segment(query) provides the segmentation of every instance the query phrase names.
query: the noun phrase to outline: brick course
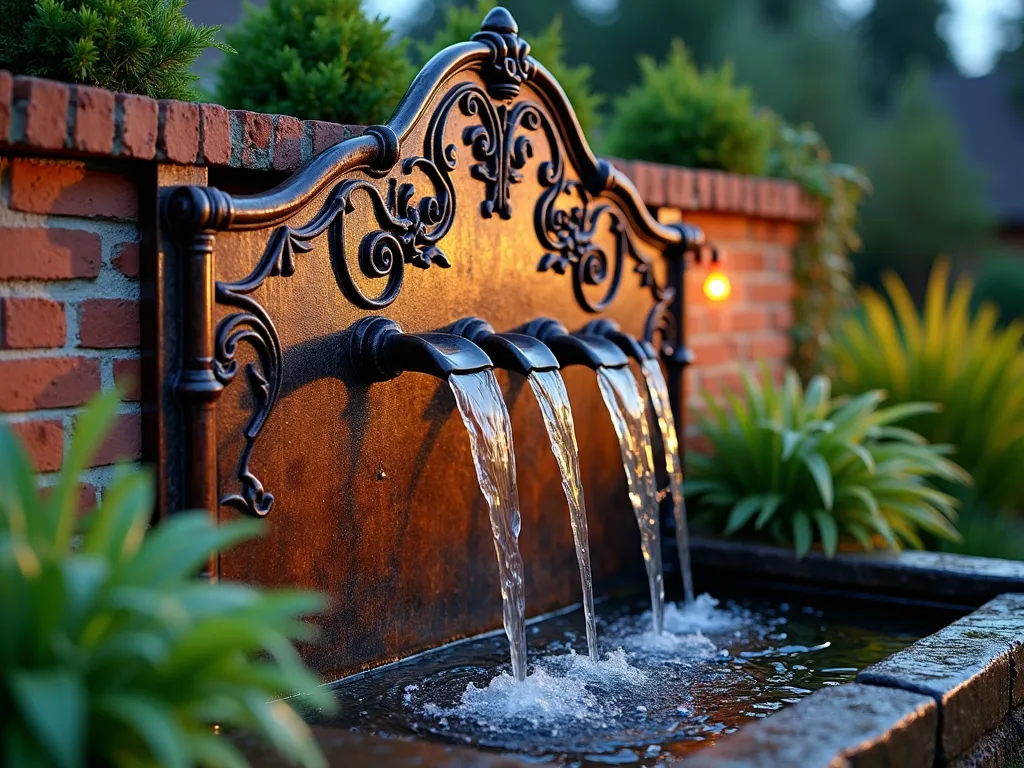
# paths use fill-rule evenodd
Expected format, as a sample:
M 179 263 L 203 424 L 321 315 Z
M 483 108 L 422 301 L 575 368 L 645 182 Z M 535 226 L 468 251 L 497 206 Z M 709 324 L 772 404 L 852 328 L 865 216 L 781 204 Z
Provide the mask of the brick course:
M 79 278 L 95 278 L 99 273 L 101 262 L 101 245 L 99 236 L 91 232 L 66 229 L 37 227 L 9 228 L 0 227 L 0 280 L 61 280 Z
M 80 405 L 100 390 L 100 370 L 98 361 L 85 357 L 42 357 L 24 359 L 0 360 L 0 380 L 5 384 L 0 389 L 0 411 L 17 412 L 76 406 Z
M 40 298 L 5 298 L 0 305 L 0 348 L 9 349 L 53 348 L 63 346 L 66 340 L 67 332 L 64 306 L 61 302 Z
M 140 345 L 139 301 L 116 299 L 88 299 L 80 304 L 79 325 L 79 338 L 80 346 L 94 348 L 136 348 Z
M 59 470 L 63 462 L 63 450 L 64 438 L 63 423 L 59 420 L 48 419 L 19 422 L 12 425 L 12 429 L 22 442 L 37 472 L 50 472 Z
M 18 158 L 11 163 L 10 207 L 16 210 L 32 213 L 62 215 L 93 218 L 134 219 L 138 217 L 138 191 L 134 181 L 130 176 L 94 169 L 81 162 L 55 161 Z

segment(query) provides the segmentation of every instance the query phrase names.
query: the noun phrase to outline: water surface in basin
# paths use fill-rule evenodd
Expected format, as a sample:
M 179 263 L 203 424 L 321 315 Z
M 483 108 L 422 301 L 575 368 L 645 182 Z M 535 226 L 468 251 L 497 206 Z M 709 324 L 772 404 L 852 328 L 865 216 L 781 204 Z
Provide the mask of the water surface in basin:
M 652 633 L 650 611 L 639 601 L 604 602 L 599 608 L 602 659 L 595 664 L 587 655 L 582 613 L 576 610 L 529 626 L 530 660 L 527 681 L 518 684 L 510 674 L 505 637 L 488 636 L 453 645 L 341 682 L 335 689 L 342 707 L 329 724 L 384 735 L 421 738 L 476 746 L 547 764 L 574 766 L 621 765 L 656 765 L 702 748 L 754 718 L 763 717 L 819 688 L 852 680 L 858 671 L 938 627 L 907 611 L 883 616 L 876 611 L 824 610 L 822 606 L 748 599 L 720 603 L 702 595 L 693 606 L 667 605 L 663 634 Z

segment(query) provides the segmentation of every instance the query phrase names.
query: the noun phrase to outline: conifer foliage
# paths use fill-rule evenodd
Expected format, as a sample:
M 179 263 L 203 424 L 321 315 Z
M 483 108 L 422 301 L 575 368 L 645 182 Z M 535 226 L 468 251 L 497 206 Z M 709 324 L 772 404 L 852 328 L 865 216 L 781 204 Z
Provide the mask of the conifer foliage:
M 199 97 L 193 86 L 197 78 L 190 70 L 192 63 L 209 47 L 231 50 L 215 40 L 219 27 L 194 25 L 182 12 L 188 0 L 0 0 L 0 68 L 18 73 L 90 85 L 162 99 L 193 99 Z
M 218 100 L 225 106 L 349 124 L 381 124 L 389 117 L 414 75 L 402 45 L 394 45 L 384 17 L 366 18 L 359 0 L 270 0 L 264 9 L 249 5 L 240 24 L 226 33 L 228 41 L 239 53 L 226 59 L 219 71 Z

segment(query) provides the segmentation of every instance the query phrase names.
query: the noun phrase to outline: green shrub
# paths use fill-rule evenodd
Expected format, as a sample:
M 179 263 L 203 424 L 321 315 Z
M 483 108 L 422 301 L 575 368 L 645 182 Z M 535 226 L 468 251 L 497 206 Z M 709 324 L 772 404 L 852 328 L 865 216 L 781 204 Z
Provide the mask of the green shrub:
M 698 509 L 720 522 L 725 534 L 763 531 L 778 543 L 792 542 L 798 557 L 806 555 L 816 537 L 829 557 L 836 552 L 843 536 L 872 549 L 876 538 L 889 547 L 923 546 L 919 531 L 954 540 L 955 499 L 929 485 L 928 476 L 938 476 L 954 482 L 967 482 L 966 473 L 943 456 L 944 448 L 927 444 L 919 435 L 893 424 L 936 408 L 928 403 L 908 403 L 880 409 L 885 394 L 875 389 L 852 398 L 832 399 L 827 377 L 814 377 L 805 392 L 795 371 L 787 370 L 784 385 L 777 386 L 765 370 L 759 383 L 746 376 L 743 396 L 729 395 L 727 408 L 705 394 L 707 413 L 697 417 L 700 428 L 715 450 L 712 456 L 694 455 L 688 459 L 689 478 L 684 489 L 698 504 Z
M 794 253 L 794 275 L 797 288 L 793 301 L 794 324 L 791 332 L 794 340 L 793 365 L 806 382 L 813 374 L 830 370 L 829 357 L 832 330 L 841 314 L 853 306 L 856 298 L 852 282 L 853 267 L 848 254 L 860 249 L 860 239 L 856 230 L 858 206 L 872 186 L 862 172 L 850 165 L 833 162 L 830 151 L 819 134 L 809 127 L 794 128 L 777 120 L 776 136 L 769 158 L 768 175 L 791 179 L 799 183 L 806 194 L 821 205 L 822 217 L 808 225 Z
M 1000 316 L 1000 325 L 1004 326 L 1015 319 L 1024 319 L 1024 259 L 1019 255 L 1012 252 L 994 254 L 987 259 L 978 272 L 972 297 L 972 309 L 976 309 L 984 302 L 990 302 L 998 309 Z
M 1024 495 L 1018 476 L 1024 463 L 1024 355 L 1021 350 L 1024 323 L 1014 322 L 1004 329 L 997 328 L 998 311 L 992 304 L 984 304 L 972 315 L 970 308 L 971 280 L 961 278 L 949 293 L 949 262 L 939 259 L 930 273 L 923 311 L 917 310 L 904 283 L 892 273 L 884 275 L 885 296 L 870 290 L 863 294 L 863 311 L 842 321 L 832 347 L 837 368 L 836 391 L 850 393 L 883 388 L 893 403 L 934 402 L 941 406 L 937 413 L 918 416 L 910 426 L 930 440 L 954 446 L 954 459 L 974 477 L 974 486 L 965 500 L 970 508 L 980 504 L 994 511 L 1020 508 Z
M 922 285 L 934 259 L 941 255 L 975 260 L 989 245 L 994 218 L 985 201 L 983 177 L 966 157 L 955 125 L 935 95 L 927 72 L 911 72 L 894 93 L 892 116 L 866 135 L 865 165 L 875 188 L 861 209 L 861 232 L 865 245 L 855 261 L 858 281 L 880 287 L 880 274 L 890 268 L 917 285 Z
M 195 26 L 182 12 L 188 0 L 0 0 L 0 16 L 4 21 L 0 33 L 0 68 L 19 73 L 96 86 L 163 99 L 192 99 L 198 96 L 192 85 L 198 78 L 190 72 L 191 65 L 207 47 L 232 50 L 214 39 L 219 27 Z
M 146 535 L 153 499 L 152 482 L 147 471 L 122 472 L 103 494 L 102 504 L 75 542 L 78 479 L 114 420 L 119 396 L 114 391 L 94 402 L 80 420 L 57 486 L 40 497 L 29 460 L 7 425 L 0 425 L 0 631 L 0 721 L 3 764 L 11 768 L 45 766 L 68 768 L 88 765 L 243 766 L 248 764 L 228 740 L 214 734 L 213 725 L 248 729 L 266 738 L 283 757 L 310 767 L 325 764 L 308 728 L 287 703 L 271 699 L 302 690 L 318 705 L 333 706 L 333 698 L 304 667 L 289 641 L 310 638 L 311 629 L 299 617 L 321 609 L 321 599 L 313 593 L 265 592 L 241 584 L 204 582 L 195 575 L 210 555 L 254 534 L 258 521 L 237 522 L 218 527 L 206 512 L 175 515 Z
M 681 42 L 676 40 L 665 62 L 660 65 L 648 57 L 640 57 L 641 83 L 632 87 L 616 102 L 604 149 L 609 154 L 628 159 L 637 159 L 746 174 L 764 174 L 772 133 L 771 122 L 755 112 L 750 90 L 734 85 L 732 66 L 726 63 L 721 69 L 698 70 Z
M 264 9 L 248 5 L 239 26 L 227 31 L 227 39 L 239 54 L 225 60 L 218 72 L 218 100 L 226 106 L 342 123 L 375 124 L 386 121 L 414 76 L 402 45 L 393 45 L 384 17 L 369 19 L 363 13 L 360 0 L 270 0 Z
M 575 67 L 566 63 L 564 58 L 565 48 L 563 38 L 561 17 L 557 15 L 541 34 L 520 33 L 529 42 L 532 56 L 547 68 L 558 81 L 573 107 L 584 133 L 589 136 L 599 125 L 600 117 L 599 111 L 604 100 L 603 96 L 591 92 L 592 68 L 584 65 Z M 416 64 L 421 66 L 437 52 L 450 45 L 467 41 L 479 30 L 481 22 L 486 15 L 496 4 L 493 0 L 478 0 L 476 5 L 450 5 L 445 8 L 443 25 L 429 42 L 420 42 L 416 44 L 417 59 Z

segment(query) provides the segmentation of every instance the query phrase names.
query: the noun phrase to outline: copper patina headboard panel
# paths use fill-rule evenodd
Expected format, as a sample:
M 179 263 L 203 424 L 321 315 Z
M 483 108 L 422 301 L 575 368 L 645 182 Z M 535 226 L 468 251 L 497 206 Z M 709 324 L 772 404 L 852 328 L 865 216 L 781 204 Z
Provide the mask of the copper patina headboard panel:
M 328 677 L 341 675 L 501 625 L 501 600 L 486 507 L 474 480 L 468 441 L 446 384 L 416 373 L 368 387 L 355 379 L 347 358 L 349 327 L 367 314 L 384 314 L 412 333 L 440 329 L 463 316 L 478 315 L 503 331 L 542 315 L 556 318 L 572 330 L 601 315 L 616 320 L 627 332 L 658 342 L 677 406 L 681 386 L 683 257 L 702 237 L 694 227 L 658 225 L 623 175 L 591 153 L 562 89 L 542 65 L 531 58 L 510 14 L 500 7 L 489 14 L 478 34 L 437 54 L 418 75 L 389 123 L 332 147 L 266 194 L 241 196 L 204 186 L 169 187 L 163 196 L 164 265 L 154 288 L 167 308 L 149 354 L 157 357 L 161 391 L 154 404 L 162 512 L 203 507 L 224 518 L 240 514 L 267 517 L 267 536 L 221 556 L 211 567 L 225 578 L 320 589 L 332 597 L 321 643 L 305 652 L 316 669 Z M 565 497 L 536 404 L 522 378 L 498 373 L 513 421 L 523 521 L 521 542 L 530 615 L 577 602 L 580 588 Z M 588 509 L 595 589 L 599 594 L 644 583 L 638 535 L 627 497 L 617 445 L 591 370 L 570 368 L 563 372 L 573 405 Z

